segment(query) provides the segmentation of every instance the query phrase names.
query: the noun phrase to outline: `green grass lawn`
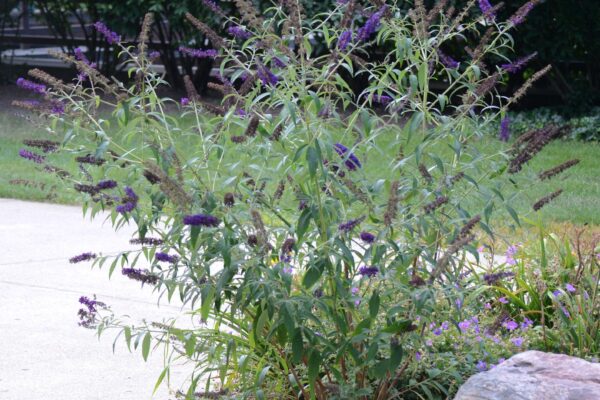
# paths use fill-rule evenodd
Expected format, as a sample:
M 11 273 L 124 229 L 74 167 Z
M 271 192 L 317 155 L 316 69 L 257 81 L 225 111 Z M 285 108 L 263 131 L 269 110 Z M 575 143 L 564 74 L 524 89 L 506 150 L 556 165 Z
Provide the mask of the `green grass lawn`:
M 558 141 L 547 146 L 527 167 L 536 173 L 555 166 L 570 159 L 577 158 L 582 162 L 561 175 L 547 182 L 542 182 L 525 191 L 524 195 L 513 205 L 516 210 L 522 212 L 530 212 L 532 204 L 540 198 L 560 188 L 564 190 L 563 194 L 541 211 L 543 218 L 548 221 L 600 225 L 600 180 L 599 176 L 600 162 L 600 145 L 596 143 L 588 143 L 572 141 Z M 43 171 L 42 167 L 19 157 L 18 152 L 24 139 L 49 139 L 59 141 L 63 138 L 53 136 L 41 127 L 37 127 L 25 119 L 6 112 L 0 112 L 0 197 L 53 202 L 67 204 L 76 204 L 78 196 L 76 192 L 54 175 Z M 49 163 L 72 172 L 77 170 L 77 164 L 74 160 L 74 155 L 66 154 L 49 154 L 47 158 Z M 483 153 L 496 151 L 501 144 L 492 138 L 482 138 L 480 148 Z

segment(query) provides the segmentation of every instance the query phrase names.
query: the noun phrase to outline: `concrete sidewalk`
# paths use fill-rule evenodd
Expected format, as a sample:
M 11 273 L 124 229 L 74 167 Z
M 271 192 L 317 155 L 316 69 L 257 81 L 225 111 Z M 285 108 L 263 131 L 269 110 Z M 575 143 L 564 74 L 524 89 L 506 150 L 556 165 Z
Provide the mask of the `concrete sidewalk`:
M 157 297 L 148 286 L 141 289 L 140 284 L 123 277 L 117 269 L 109 281 L 107 268 L 90 270 L 91 263 L 69 264 L 68 259 L 73 256 L 88 251 L 110 255 L 129 248 L 132 229 L 123 229 L 116 234 L 101 215 L 92 221 L 84 219 L 80 208 L 0 199 L 0 248 L 3 255 L 0 261 L 0 400 L 63 400 L 114 399 L 118 400 L 173 399 L 172 390 L 178 389 L 190 371 L 190 366 L 183 366 L 171 371 L 171 391 L 164 384 L 152 398 L 154 384 L 163 369 L 161 348 L 150 355 L 148 362 L 144 362 L 140 351 L 129 353 L 123 339 L 119 339 L 113 354 L 112 345 L 116 332 L 104 333 L 98 342 L 95 331 L 78 327 L 79 297 L 96 295 L 98 299 L 110 305 L 116 316 L 129 315 L 135 320 L 161 321 L 166 318 L 178 316 L 185 325 L 192 323 L 177 304 L 156 304 Z

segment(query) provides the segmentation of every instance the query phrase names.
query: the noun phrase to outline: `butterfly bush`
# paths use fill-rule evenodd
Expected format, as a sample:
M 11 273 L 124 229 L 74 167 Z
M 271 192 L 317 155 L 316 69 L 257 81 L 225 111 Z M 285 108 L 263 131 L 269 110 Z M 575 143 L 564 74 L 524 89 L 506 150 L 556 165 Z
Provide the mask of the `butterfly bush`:
M 503 322 L 524 323 L 522 315 L 509 315 L 494 328 L 492 314 L 505 305 L 499 300 L 478 298 L 487 281 L 474 279 L 468 259 L 478 256 L 478 237 L 494 232 L 493 211 L 505 210 L 519 222 L 509 200 L 526 162 L 558 133 L 554 130 L 532 133 L 530 141 L 517 144 L 509 152 L 482 156 L 475 147 L 485 126 L 496 121 L 547 69 L 536 74 L 510 98 L 498 93 L 495 86 L 517 66 L 497 68 L 485 63 L 487 56 L 510 55 L 511 30 L 530 10 L 523 11 L 507 22 L 492 20 L 488 2 L 471 1 L 465 9 L 452 12 L 441 4 L 428 11 L 420 0 L 408 14 L 391 4 L 366 7 L 362 13 L 354 0 L 339 2 L 328 13 L 307 18 L 299 4 L 285 1 L 259 13 L 248 2 L 239 2 L 240 18 L 223 14 L 223 27 L 229 27 L 230 38 L 220 37 L 211 26 L 188 14 L 190 28 L 198 29 L 198 42 L 213 48 L 193 49 L 183 46 L 179 51 L 214 59 L 219 78 L 208 87 L 222 95 L 221 102 L 210 102 L 201 97 L 189 76 L 184 79 L 187 94 L 179 101 L 160 97 L 165 82 L 149 68 L 157 55 L 147 55 L 144 42 L 136 48 L 121 43 L 121 36 L 98 22 L 95 27 L 130 60 L 132 84 L 120 83 L 103 76 L 88 59 L 57 55 L 72 62 L 88 79 L 66 83 L 39 71 L 31 73 L 45 88 L 20 81 L 22 86 L 66 104 L 63 114 L 53 116 L 52 130 L 65 132 L 62 148 L 77 153 L 80 174 L 64 179 L 82 192 L 85 209 L 93 214 L 107 210 L 116 229 L 125 224 L 138 228 L 132 242 L 140 247 L 113 257 L 99 254 L 93 263 L 150 286 L 164 299 L 179 299 L 194 321 L 193 328 L 180 327 L 176 321 L 130 321 L 88 304 L 81 317 L 85 326 L 97 325 L 102 333 L 115 328 L 146 357 L 153 346 L 162 345 L 168 360 L 185 359 L 194 366 L 194 375 L 183 390 L 190 399 L 201 387 L 243 398 L 389 398 L 451 392 L 466 374 L 491 367 L 501 357 L 486 357 L 484 348 L 464 363 L 458 381 L 455 372 L 440 368 L 435 381 L 426 377 L 439 351 L 462 352 L 475 343 L 500 341 L 515 350 L 528 340 Z M 469 55 L 449 52 L 466 37 L 477 36 L 485 20 L 489 30 Z M 145 18 L 140 38 L 147 38 L 152 18 Z M 488 284 L 512 277 L 509 273 L 488 277 Z M 357 93 L 350 79 L 368 83 Z M 383 53 L 371 58 L 366 50 L 375 46 Z M 42 164 L 44 159 L 22 152 L 23 157 Z M 110 118 L 98 118 L 100 109 L 113 111 Z

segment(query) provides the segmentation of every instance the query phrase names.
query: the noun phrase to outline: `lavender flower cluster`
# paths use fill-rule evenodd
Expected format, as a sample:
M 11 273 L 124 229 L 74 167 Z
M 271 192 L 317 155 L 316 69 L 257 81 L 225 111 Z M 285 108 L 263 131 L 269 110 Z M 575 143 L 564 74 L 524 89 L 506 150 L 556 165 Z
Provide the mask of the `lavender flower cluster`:
M 218 53 L 218 51 L 214 49 L 195 49 L 182 46 L 178 49 L 180 53 L 196 58 L 213 58 L 217 57 Z
M 79 263 L 85 261 L 91 260 L 97 257 L 95 253 L 87 252 L 70 258 L 69 261 L 71 263 Z
M 136 194 L 131 187 L 125 187 L 124 190 L 126 195 L 121 198 L 121 204 L 116 207 L 116 211 L 121 214 L 125 214 L 134 210 L 137 205 L 139 198 Z
M 340 157 L 345 158 L 344 163 L 349 170 L 353 171 L 357 169 L 362 167 L 360 160 L 345 146 L 339 143 L 335 143 L 333 147 Z
M 47 89 L 45 85 L 36 83 L 26 79 L 22 77 L 21 77 L 17 79 L 17 86 L 24 89 L 32 91 L 38 94 L 45 94 Z
M 186 225 L 198 226 L 215 227 L 220 224 L 220 220 L 216 217 L 206 214 L 197 214 L 193 215 L 188 215 L 184 216 L 183 220 L 183 224 Z
M 94 24 L 95 29 L 104 36 L 109 44 L 112 44 L 117 43 L 121 41 L 121 36 L 116 33 L 117 32 L 112 31 L 103 23 L 99 21 Z

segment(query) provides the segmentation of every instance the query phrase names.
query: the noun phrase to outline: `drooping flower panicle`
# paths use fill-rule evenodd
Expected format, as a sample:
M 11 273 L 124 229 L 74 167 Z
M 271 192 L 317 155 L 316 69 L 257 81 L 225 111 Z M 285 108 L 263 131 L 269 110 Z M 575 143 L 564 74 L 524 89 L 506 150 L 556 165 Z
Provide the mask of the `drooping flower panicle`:
M 17 79 L 17 85 L 22 88 L 28 90 L 32 91 L 39 94 L 45 94 L 47 89 L 45 85 L 36 83 L 21 77 Z
M 96 254 L 89 252 L 87 252 L 70 258 L 69 261 L 71 263 L 79 263 L 85 261 L 91 260 L 96 258 Z
M 362 27 L 358 29 L 357 34 L 357 40 L 362 42 L 369 40 L 370 38 L 380 25 L 382 17 L 387 9 L 387 5 L 385 5 L 376 12 L 371 15 L 366 22 Z
M 185 215 L 182 222 L 186 225 L 200 226 L 215 227 L 220 224 L 220 220 L 216 217 L 206 214 L 197 214 L 193 215 Z
M 34 162 L 38 164 L 42 164 L 45 160 L 45 157 L 25 149 L 20 149 L 19 152 L 19 156 L 23 158 Z
M 186 55 L 196 58 L 213 58 L 217 57 L 218 53 L 218 51 L 214 49 L 195 49 L 182 46 L 180 47 L 179 48 L 179 52 Z
M 338 154 L 341 157 L 345 159 L 344 163 L 349 170 L 353 171 L 357 169 L 362 167 L 360 160 L 345 146 L 339 143 L 334 143 L 334 149 Z
M 94 24 L 95 29 L 103 35 L 106 39 L 109 44 L 113 44 L 117 43 L 121 41 L 121 36 L 116 33 L 117 32 L 112 31 L 103 23 L 99 21 Z

